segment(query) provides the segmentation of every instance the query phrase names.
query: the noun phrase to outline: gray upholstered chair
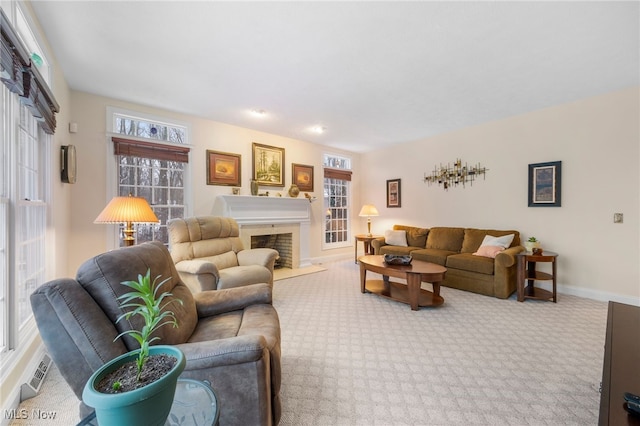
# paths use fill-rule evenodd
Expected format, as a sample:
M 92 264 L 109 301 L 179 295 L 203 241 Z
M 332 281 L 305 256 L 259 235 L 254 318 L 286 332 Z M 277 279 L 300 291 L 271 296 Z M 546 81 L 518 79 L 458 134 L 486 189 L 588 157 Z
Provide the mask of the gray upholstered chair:
M 179 277 L 167 248 L 158 241 L 111 251 L 97 256 L 85 262 L 78 270 L 76 279 L 59 279 L 47 283 L 35 291 L 30 298 L 35 318 L 43 341 L 61 373 L 80 400 L 84 385 L 92 373 L 110 359 L 137 348 L 138 344 L 128 336 L 114 341 L 115 337 L 122 331 L 142 325 L 134 320 L 116 322 L 122 311 L 116 298 L 130 290 L 121 281 L 134 280 L 150 268 L 152 277 L 171 278 L 162 288 L 184 303 L 171 305 L 179 324 L 179 328 L 163 327 L 156 333 L 161 339 L 155 343 L 175 345 L 185 353 L 187 361 L 182 377 L 209 381 L 217 394 L 220 406 L 220 425 L 276 425 L 280 418 L 280 326 L 277 313 L 272 304 L 272 287 L 265 283 L 223 290 L 192 293 Z M 79 414 L 83 417 L 92 411 L 81 402 Z
M 180 276 L 193 292 L 230 288 L 259 283 L 273 284 L 273 270 L 278 251 L 267 248 L 245 249 L 239 236 L 239 226 L 234 219 L 226 217 L 201 216 L 197 217 L 171 219 L 167 224 L 169 235 L 169 248 L 177 270 Z

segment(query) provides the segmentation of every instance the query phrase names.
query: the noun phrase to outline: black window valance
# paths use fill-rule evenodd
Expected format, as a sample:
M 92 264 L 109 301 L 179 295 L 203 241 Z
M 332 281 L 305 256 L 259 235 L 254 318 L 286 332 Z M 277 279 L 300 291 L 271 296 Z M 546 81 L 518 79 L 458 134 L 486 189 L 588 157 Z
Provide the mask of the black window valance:
M 191 148 L 156 143 L 115 137 L 111 137 L 114 144 L 114 155 L 120 155 L 133 156 L 147 158 L 151 158 L 159 160 L 174 161 L 188 163 L 188 154 Z
M 40 122 L 44 131 L 49 134 L 54 134 L 56 125 L 55 113 L 59 112 L 59 107 L 50 89 L 32 61 L 29 53 L 20 40 L 15 30 L 2 9 L 0 9 L 0 79 L 7 87 L 11 91 L 19 95 L 21 101 L 31 112 L 34 117 Z

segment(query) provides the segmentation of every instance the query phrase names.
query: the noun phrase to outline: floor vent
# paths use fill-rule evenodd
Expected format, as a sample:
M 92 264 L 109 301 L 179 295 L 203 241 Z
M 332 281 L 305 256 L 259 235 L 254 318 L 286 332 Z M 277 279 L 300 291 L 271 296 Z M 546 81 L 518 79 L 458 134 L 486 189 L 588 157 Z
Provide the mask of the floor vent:
M 22 384 L 21 389 L 20 397 L 20 401 L 32 398 L 36 396 L 40 389 L 49 370 L 52 363 L 52 359 L 45 353 L 39 363 L 39 364 L 34 373 L 27 383 Z

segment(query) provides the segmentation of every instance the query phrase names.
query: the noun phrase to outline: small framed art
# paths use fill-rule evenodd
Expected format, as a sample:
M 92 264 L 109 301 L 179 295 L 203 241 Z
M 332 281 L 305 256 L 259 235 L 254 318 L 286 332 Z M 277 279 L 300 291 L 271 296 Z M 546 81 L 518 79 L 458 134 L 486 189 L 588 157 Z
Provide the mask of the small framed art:
M 528 207 L 561 207 L 561 171 L 562 161 L 555 162 L 529 164 L 528 169 Z
M 253 167 L 252 174 L 253 178 L 260 186 L 284 186 L 284 170 L 283 166 L 285 161 L 285 149 L 277 147 L 260 144 L 253 142 Z
M 238 187 L 241 186 L 241 155 L 237 154 L 216 151 L 210 150 L 206 150 L 207 160 L 207 184 L 210 185 L 234 186 Z
M 391 180 L 387 180 L 387 207 L 401 207 L 401 179 L 393 179 Z
M 314 166 L 292 163 L 292 183 L 297 185 L 300 191 L 304 191 L 311 192 L 314 190 Z

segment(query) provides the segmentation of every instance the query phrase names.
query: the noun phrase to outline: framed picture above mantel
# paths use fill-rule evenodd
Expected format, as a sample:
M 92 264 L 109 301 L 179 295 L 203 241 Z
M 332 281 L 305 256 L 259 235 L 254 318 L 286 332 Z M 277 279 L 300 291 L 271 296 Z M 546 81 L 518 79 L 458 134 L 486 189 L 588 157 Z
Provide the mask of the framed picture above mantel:
M 313 166 L 294 163 L 292 165 L 292 183 L 298 186 L 301 192 L 302 191 L 310 192 L 314 191 L 314 170 Z
M 216 151 L 210 150 L 206 150 L 207 160 L 207 185 L 235 186 L 237 187 L 241 186 L 241 155 L 237 154 Z
M 252 174 L 253 178 L 260 186 L 273 186 L 284 187 L 284 176 L 285 152 L 284 148 L 265 145 L 253 142 Z

